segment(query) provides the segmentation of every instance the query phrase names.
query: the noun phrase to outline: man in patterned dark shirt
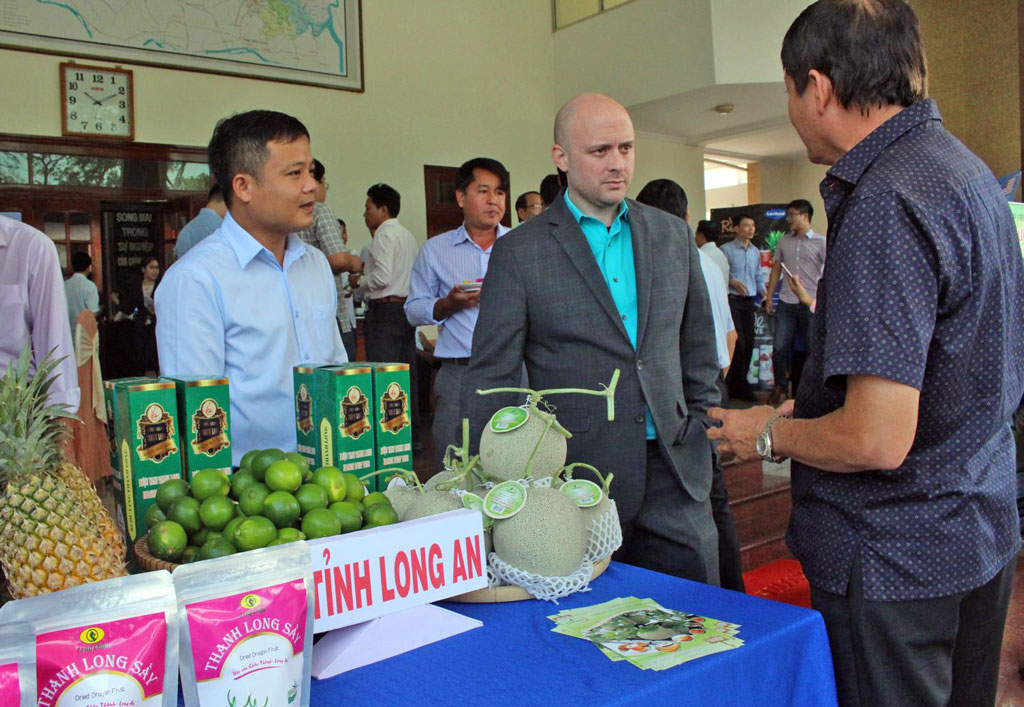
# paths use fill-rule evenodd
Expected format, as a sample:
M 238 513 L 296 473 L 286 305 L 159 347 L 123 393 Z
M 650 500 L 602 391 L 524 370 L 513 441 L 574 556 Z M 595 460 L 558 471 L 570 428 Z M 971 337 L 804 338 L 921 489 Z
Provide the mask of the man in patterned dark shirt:
M 925 98 L 925 57 L 917 18 L 905 0 L 818 0 L 800 15 L 785 35 L 782 56 L 791 120 L 814 163 L 832 165 L 820 187 L 828 214 L 828 258 L 819 289 L 809 357 L 794 406 L 709 413 L 724 425 L 709 432 L 722 453 L 744 459 L 792 457 L 793 508 L 787 541 L 811 583 L 813 605 L 823 614 L 830 638 L 840 704 L 900 705 L 993 704 L 996 692 L 1001 641 L 1021 534 L 1015 505 L 1014 444 L 1009 423 L 1024 389 L 1024 273 L 1011 212 L 990 170 L 943 127 L 936 104 Z

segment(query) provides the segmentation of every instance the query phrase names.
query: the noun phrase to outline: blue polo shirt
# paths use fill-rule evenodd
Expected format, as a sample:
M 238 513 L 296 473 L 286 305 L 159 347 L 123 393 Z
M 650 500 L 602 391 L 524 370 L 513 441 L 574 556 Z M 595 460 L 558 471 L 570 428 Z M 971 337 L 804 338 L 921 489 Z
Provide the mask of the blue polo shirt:
M 794 462 L 792 470 L 793 507 L 787 541 L 813 586 L 844 595 L 855 554 L 861 552 L 865 597 L 874 601 L 904 601 L 947 596 L 984 585 L 1015 555 L 1020 545 L 1011 418 L 1024 390 L 1024 271 L 1014 221 L 1005 198 L 988 167 L 945 129 L 933 100 L 921 100 L 889 119 L 836 162 L 820 186 L 828 215 L 828 255 L 818 293 L 810 351 L 796 399 L 795 417 L 819 418 L 844 405 L 847 375 L 873 375 L 914 387 L 921 391 L 915 439 L 903 464 L 895 470 L 837 474 Z
M 637 287 L 632 237 L 628 216 L 628 204 L 621 202 L 616 217 L 611 226 L 606 226 L 602 221 L 584 214 L 570 199 L 568 190 L 564 191 L 564 201 L 579 225 L 592 251 L 613 299 L 631 343 L 636 350 L 637 342 L 638 308 Z M 645 407 L 646 421 L 646 436 L 648 440 L 656 439 L 657 435 L 649 409 Z

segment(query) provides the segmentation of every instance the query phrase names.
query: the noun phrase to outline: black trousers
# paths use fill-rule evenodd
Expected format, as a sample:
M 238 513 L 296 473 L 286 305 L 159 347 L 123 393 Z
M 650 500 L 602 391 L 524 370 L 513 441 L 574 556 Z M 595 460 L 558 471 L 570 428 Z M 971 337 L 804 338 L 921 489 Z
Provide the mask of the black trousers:
M 415 329 L 409 323 L 405 315 L 403 302 L 378 302 L 370 299 L 364 321 L 367 359 L 371 362 L 401 362 L 409 364 L 411 398 L 410 403 L 410 412 L 414 414 L 417 410 L 418 396 L 416 373 Z M 418 425 L 413 425 L 414 431 L 418 430 Z
M 993 705 L 996 696 L 1003 631 L 1013 583 L 1016 556 L 987 584 L 969 591 L 933 599 L 895 602 L 877 602 L 864 599 L 860 553 L 855 560 L 846 596 L 837 595 L 812 587 L 812 604 L 824 617 L 831 647 L 839 701 L 841 707 L 876 705 L 951 706 Z
M 717 534 L 709 499 L 699 502 L 694 500 L 686 493 L 671 467 L 661 455 L 657 442 L 650 440 L 647 444 L 646 467 L 646 489 L 640 510 L 634 518 L 622 523 L 623 544 L 612 558 L 618 561 L 708 584 L 718 585 Z
M 731 312 L 737 334 L 737 340 L 732 360 L 726 382 L 730 396 L 742 399 L 748 399 L 752 397 L 752 390 L 747 380 L 747 375 L 753 351 L 755 301 L 753 297 L 747 297 L 730 294 L 728 298 Z

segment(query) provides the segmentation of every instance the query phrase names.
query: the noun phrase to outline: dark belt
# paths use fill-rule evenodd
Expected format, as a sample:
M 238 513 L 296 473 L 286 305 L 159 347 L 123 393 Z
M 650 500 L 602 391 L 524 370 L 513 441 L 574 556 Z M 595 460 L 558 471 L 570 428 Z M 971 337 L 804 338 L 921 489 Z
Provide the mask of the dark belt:
M 407 299 L 406 297 L 392 296 L 387 296 L 379 298 L 369 300 L 369 304 L 386 303 L 404 303 Z
M 435 357 L 435 360 L 439 361 L 443 363 L 450 363 L 463 366 L 468 366 L 470 362 L 470 358 L 443 358 Z

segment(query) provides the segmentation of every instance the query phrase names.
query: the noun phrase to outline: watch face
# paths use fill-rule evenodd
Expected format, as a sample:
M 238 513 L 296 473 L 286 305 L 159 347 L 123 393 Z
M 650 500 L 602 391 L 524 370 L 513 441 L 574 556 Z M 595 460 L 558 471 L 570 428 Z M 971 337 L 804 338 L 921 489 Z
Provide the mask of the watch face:
M 756 439 L 755 443 L 755 447 L 756 451 L 760 456 L 765 457 L 767 452 L 767 442 L 765 434 L 760 434 Z
M 72 134 L 96 136 L 131 137 L 133 132 L 132 121 L 132 98 L 131 73 L 65 63 L 61 68 L 63 86 L 65 134 Z

